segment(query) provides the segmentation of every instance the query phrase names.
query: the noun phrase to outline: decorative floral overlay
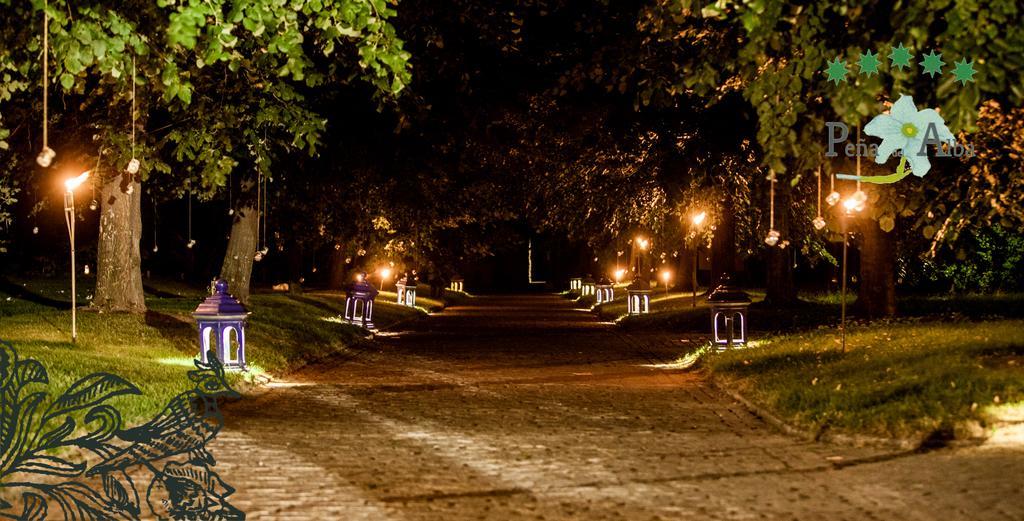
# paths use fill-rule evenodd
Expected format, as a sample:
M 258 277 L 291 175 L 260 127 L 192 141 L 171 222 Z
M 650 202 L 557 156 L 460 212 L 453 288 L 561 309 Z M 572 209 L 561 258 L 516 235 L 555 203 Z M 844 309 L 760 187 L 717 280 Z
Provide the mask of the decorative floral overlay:
M 196 369 L 187 373 L 195 388 L 173 397 L 157 417 L 140 426 L 123 430 L 120 412 L 108 403 L 114 397 L 142 393 L 135 385 L 112 373 L 96 373 L 78 380 L 54 400 L 47 391 L 49 380 L 45 366 L 33 359 L 20 360 L 12 345 L 0 340 L 0 518 L 20 520 L 64 519 L 73 520 L 131 520 L 149 518 L 184 520 L 241 520 L 246 516 L 226 500 L 235 491 L 214 473 L 215 460 L 205 447 L 223 427 L 223 418 L 216 399 L 240 396 L 227 384 L 223 368 L 215 356 L 209 356 L 210 363 L 195 362 Z

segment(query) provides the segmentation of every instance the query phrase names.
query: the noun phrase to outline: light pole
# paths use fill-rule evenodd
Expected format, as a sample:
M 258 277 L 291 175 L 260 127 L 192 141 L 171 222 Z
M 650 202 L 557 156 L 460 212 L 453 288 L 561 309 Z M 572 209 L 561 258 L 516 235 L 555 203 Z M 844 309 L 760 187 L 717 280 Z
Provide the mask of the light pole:
M 697 293 L 698 289 L 697 284 L 697 279 L 699 264 L 699 243 L 697 235 L 697 231 L 705 220 L 706 218 L 706 212 L 700 212 L 691 218 L 694 230 L 694 259 L 692 273 L 692 290 L 693 290 L 692 305 L 694 309 L 697 305 Z
M 72 344 L 75 344 L 77 339 L 77 314 L 76 309 L 77 305 L 76 284 L 75 236 L 75 211 L 74 190 L 84 182 L 90 176 L 90 171 L 85 171 L 76 177 L 65 180 L 64 208 L 64 212 L 67 228 L 69 235 L 70 249 L 71 277 L 71 305 L 72 327 Z
M 846 300 L 847 278 L 847 256 L 849 236 L 849 220 L 854 214 L 863 210 L 867 199 L 866 195 L 862 190 L 858 190 L 842 203 L 844 210 L 842 219 L 843 235 L 842 269 L 841 296 L 841 340 L 842 352 L 846 353 Z
M 643 237 L 639 236 L 634 239 L 633 243 L 639 248 L 640 252 L 636 256 L 636 274 L 639 278 L 643 269 L 643 256 L 650 245 L 650 241 Z

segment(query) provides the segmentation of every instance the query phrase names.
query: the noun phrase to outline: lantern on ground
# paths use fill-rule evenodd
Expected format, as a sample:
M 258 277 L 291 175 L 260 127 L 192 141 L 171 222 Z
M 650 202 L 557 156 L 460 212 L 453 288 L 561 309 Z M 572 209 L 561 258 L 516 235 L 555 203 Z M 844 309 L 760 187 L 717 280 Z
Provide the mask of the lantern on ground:
M 708 301 L 711 307 L 713 342 L 717 349 L 725 349 L 745 345 L 747 338 L 747 313 L 751 300 L 748 294 L 732 286 L 728 274 L 723 274 L 719 285 L 708 297 Z
M 581 283 L 581 290 L 580 292 L 581 296 L 594 296 L 596 292 L 596 281 L 589 274 Z
M 597 282 L 595 287 L 596 291 L 596 303 L 599 304 L 610 302 L 614 299 L 614 288 L 612 282 L 606 278 L 602 278 Z
M 450 282 L 449 288 L 451 291 L 464 292 L 464 280 L 461 276 L 455 275 Z
M 347 293 L 345 313 L 345 320 L 351 324 L 358 325 L 366 329 L 375 329 L 372 321 L 373 303 L 378 291 L 369 281 L 364 272 L 357 280 L 347 288 Z
M 403 278 L 396 281 L 397 295 L 397 303 L 404 306 L 413 307 L 415 306 L 417 284 L 418 282 L 415 273 L 406 272 Z
M 581 291 L 582 287 L 582 278 L 576 277 L 569 279 L 569 291 Z
M 214 284 L 213 293 L 200 304 L 193 313 L 198 327 L 200 342 L 200 357 L 203 363 L 208 363 L 208 353 L 213 350 L 221 364 L 227 368 L 246 369 L 245 346 L 245 326 L 249 313 L 241 303 L 228 293 L 228 284 L 224 279 L 218 279 Z
M 646 314 L 650 312 L 650 299 L 651 293 L 650 284 L 638 276 L 633 281 L 627 288 L 627 311 L 629 315 Z

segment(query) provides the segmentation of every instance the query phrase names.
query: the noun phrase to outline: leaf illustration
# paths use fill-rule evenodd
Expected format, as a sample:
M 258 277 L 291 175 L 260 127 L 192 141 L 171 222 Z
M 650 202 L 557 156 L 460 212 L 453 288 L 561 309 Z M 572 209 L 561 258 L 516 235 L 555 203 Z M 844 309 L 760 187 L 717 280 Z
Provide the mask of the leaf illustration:
M 104 404 L 95 407 L 89 410 L 85 417 L 85 422 L 89 424 L 99 421 L 100 425 L 86 434 L 75 441 L 104 442 L 111 439 L 120 428 L 122 424 L 122 420 L 119 411 L 109 405 Z
M 35 412 L 46 396 L 46 392 L 37 392 L 24 397 L 10 412 L 12 425 L 12 429 L 4 440 L 4 451 L 0 460 L 0 470 L 6 469 L 23 454 L 31 450 L 28 446 L 28 438 L 32 431 L 31 426 Z
M 71 417 L 67 417 L 61 426 L 51 430 L 41 437 L 36 447 L 52 447 L 58 445 L 60 445 L 63 440 L 75 430 L 76 422 Z
M 23 461 L 12 471 L 17 472 L 25 472 L 60 476 L 65 477 L 74 477 L 80 475 L 86 469 L 86 463 L 82 462 L 78 463 L 74 463 L 58 457 L 43 455 L 38 455 Z
M 47 509 L 47 503 L 43 497 L 35 493 L 27 492 L 23 494 L 24 506 L 20 519 L 22 521 L 34 521 L 46 519 Z
M 106 492 L 106 498 L 116 505 L 129 505 L 128 492 L 122 484 L 111 474 L 103 474 L 103 491 Z
M 115 519 L 137 519 L 137 516 L 133 515 L 123 507 L 109 503 L 98 493 L 82 483 L 74 482 L 66 482 L 53 487 L 50 491 L 51 495 L 59 500 L 65 519 L 105 521 Z
M 97 373 L 85 377 L 76 382 L 56 400 L 47 412 L 46 418 L 50 418 L 92 406 L 100 403 L 112 397 L 124 394 L 142 394 L 140 390 L 128 381 L 118 376 L 107 373 Z
M 49 382 L 47 373 L 45 367 L 39 362 L 32 359 L 17 362 L 15 369 L 16 376 L 22 386 L 32 383 L 48 384 Z

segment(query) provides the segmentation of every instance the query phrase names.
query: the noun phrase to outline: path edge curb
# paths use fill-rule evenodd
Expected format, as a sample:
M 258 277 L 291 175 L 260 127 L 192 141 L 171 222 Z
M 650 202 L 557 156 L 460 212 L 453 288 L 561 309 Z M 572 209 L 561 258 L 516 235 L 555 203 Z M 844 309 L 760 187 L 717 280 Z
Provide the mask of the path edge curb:
M 786 434 L 806 440 L 855 447 L 874 447 L 892 450 L 909 451 L 921 450 L 925 441 L 924 437 L 906 438 L 891 438 L 863 435 L 857 435 L 829 432 L 827 428 L 817 432 L 796 426 L 784 420 L 766 408 L 759 405 L 747 398 L 722 378 L 709 371 L 708 380 L 714 388 L 727 395 L 743 405 L 752 413 Z

